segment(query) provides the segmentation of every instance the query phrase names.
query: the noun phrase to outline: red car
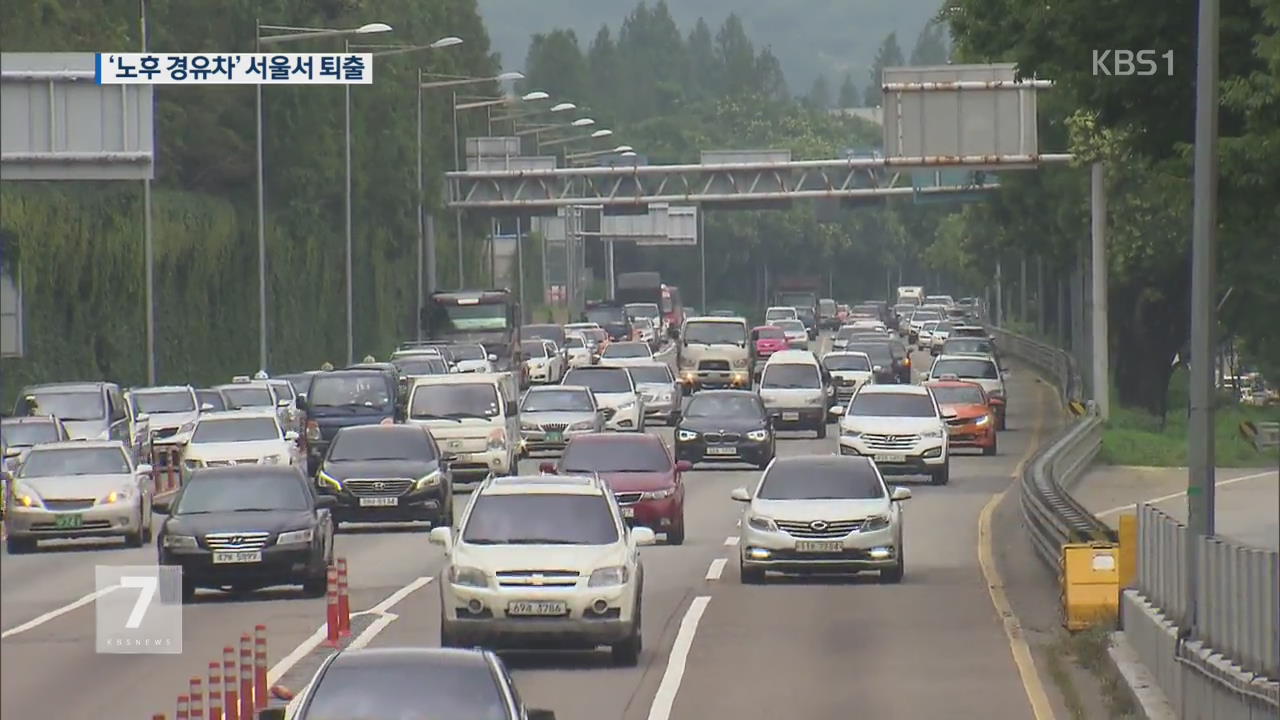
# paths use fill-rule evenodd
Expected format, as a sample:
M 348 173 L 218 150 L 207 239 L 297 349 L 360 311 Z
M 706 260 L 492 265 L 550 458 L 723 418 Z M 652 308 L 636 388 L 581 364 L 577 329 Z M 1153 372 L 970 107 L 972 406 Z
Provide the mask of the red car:
M 754 327 L 751 332 L 751 349 L 753 360 L 753 364 L 757 371 L 763 368 L 763 364 L 775 352 L 788 349 L 788 344 L 785 333 L 780 327 L 770 325 Z
M 668 544 L 681 545 L 685 536 L 684 513 L 684 487 L 681 474 L 693 468 L 688 461 L 674 462 L 666 445 L 658 436 L 644 433 L 601 433 L 574 436 L 570 439 L 558 463 L 544 462 L 539 466 L 543 473 L 596 474 L 610 486 L 629 524 L 643 526 L 665 534 Z

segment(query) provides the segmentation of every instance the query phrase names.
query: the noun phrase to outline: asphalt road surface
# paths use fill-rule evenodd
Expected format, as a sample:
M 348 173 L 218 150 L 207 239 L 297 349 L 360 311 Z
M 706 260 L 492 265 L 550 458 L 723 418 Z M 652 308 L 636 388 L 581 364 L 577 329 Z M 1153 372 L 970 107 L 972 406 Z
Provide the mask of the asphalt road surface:
M 948 487 L 931 487 L 923 477 L 900 480 L 915 492 L 906 506 L 906 577 L 901 585 L 880 585 L 872 575 L 833 580 L 777 579 L 761 586 L 740 585 L 737 567 L 737 524 L 742 507 L 728 498 L 732 488 L 753 485 L 760 472 L 738 466 L 700 467 L 686 476 L 687 541 L 681 547 L 645 547 L 644 651 L 638 668 L 611 668 L 607 653 L 513 653 L 506 656 L 528 705 L 554 709 L 561 720 L 707 720 L 746 717 L 846 720 L 851 717 L 1016 719 L 1031 717 L 1031 708 L 978 562 L 978 517 L 990 497 L 1008 487 L 1013 469 L 1028 450 L 1037 414 L 1052 412 L 1047 389 L 1025 369 L 1015 366 L 1010 388 L 1009 430 L 1002 434 L 999 457 L 958 451 Z M 324 625 L 324 599 L 303 599 L 297 590 L 281 589 L 236 598 L 206 592 L 184 610 L 184 652 L 180 655 L 96 655 L 92 594 L 95 564 L 153 565 L 155 546 L 131 550 L 108 542 L 64 544 L 0 561 L 0 716 L 7 718 L 141 718 L 173 710 L 175 696 L 244 632 L 261 622 L 269 627 L 269 661 L 275 665 Z M 359 640 L 371 646 L 438 644 L 440 549 L 427 543 L 425 525 L 344 529 L 338 537 L 338 555 L 348 558 L 353 611 L 381 604 L 387 615 Z M 822 441 L 807 433 L 781 434 L 779 455 L 835 452 L 837 432 Z M 917 369 L 928 368 L 928 354 L 915 354 Z M 536 473 L 537 460 L 525 460 L 521 470 Z M 650 429 L 670 440 L 670 428 Z

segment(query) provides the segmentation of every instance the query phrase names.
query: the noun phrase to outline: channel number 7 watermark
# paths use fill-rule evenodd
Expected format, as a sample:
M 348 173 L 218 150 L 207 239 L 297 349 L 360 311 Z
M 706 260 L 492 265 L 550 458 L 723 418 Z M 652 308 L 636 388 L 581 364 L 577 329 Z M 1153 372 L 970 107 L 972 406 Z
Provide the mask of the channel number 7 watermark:
M 95 567 L 96 651 L 108 654 L 180 654 L 182 650 L 182 583 L 181 568 L 173 566 L 121 566 L 99 565 Z
M 1126 77 L 1137 76 L 1146 77 L 1158 75 L 1164 70 L 1163 74 L 1171 77 L 1174 73 L 1174 53 L 1172 49 L 1159 54 L 1158 50 L 1148 49 L 1135 50 L 1125 49 L 1107 49 L 1103 50 L 1093 49 L 1092 54 L 1092 72 L 1094 76 L 1109 76 Z

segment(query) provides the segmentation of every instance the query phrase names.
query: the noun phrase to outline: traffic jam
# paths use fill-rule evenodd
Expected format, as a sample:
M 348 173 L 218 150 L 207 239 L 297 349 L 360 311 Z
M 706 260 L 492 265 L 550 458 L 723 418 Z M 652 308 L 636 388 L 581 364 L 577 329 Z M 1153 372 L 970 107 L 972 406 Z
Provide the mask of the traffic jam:
M 620 274 L 614 299 L 591 302 L 567 324 L 528 324 L 509 290 L 434 292 L 422 316 L 422 339 L 406 342 L 382 358 L 282 375 L 245 374 L 209 388 L 184 385 L 126 388 L 109 381 L 40 384 L 24 388 L 11 415 L 1 420 L 5 547 L 10 555 L 72 549 L 83 539 L 117 538 L 127 547 L 155 546 L 157 564 L 182 568 L 182 603 L 294 585 L 306 597 L 322 597 L 343 525 L 416 523 L 445 555 L 440 576 L 440 647 L 486 647 L 474 671 L 509 683 L 491 651 L 530 647 L 606 648 L 614 666 L 636 666 L 642 653 L 643 546 L 686 542 L 686 476 L 697 468 L 729 465 L 757 470 L 754 482 L 723 499 L 742 506 L 737 562 L 743 584 L 765 583 L 775 574 L 876 573 L 882 583 L 904 578 L 902 504 L 912 493 L 891 479 L 911 475 L 946 486 L 954 452 L 996 455 L 1005 420 L 1007 370 L 984 324 L 981 300 L 926 294 L 923 287 L 899 287 L 895 301 L 837 302 L 808 287 L 782 287 L 751 321 L 739 311 L 690 308 L 654 273 Z M 323 687 L 368 673 L 340 672 L 343 654 L 337 652 L 304 690 L 299 719 L 318 698 L 376 693 L 388 703 L 385 682 Z M 464 691 L 467 684 L 425 682 L 403 702 Z M 827 452 L 799 455 L 778 450 L 798 438 L 822 439 Z M 513 693 L 498 686 L 471 693 L 512 702 Z M 554 718 L 554 711 L 526 710 L 510 717 Z M 379 660 L 393 669 L 399 658 L 391 652 Z

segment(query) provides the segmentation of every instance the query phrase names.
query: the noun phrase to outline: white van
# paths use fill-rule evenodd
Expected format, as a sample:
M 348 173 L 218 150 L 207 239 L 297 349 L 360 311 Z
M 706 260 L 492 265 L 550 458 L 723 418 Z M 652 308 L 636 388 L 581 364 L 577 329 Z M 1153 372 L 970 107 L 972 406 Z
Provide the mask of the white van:
M 812 352 L 805 350 L 786 350 L 773 353 L 765 365 L 761 377 L 759 394 L 763 403 L 774 421 L 776 429 L 805 429 L 815 431 L 818 438 L 825 438 L 831 386 L 828 381 L 829 375 Z
M 427 426 L 450 461 L 455 484 L 484 480 L 487 476 L 507 476 L 516 470 L 521 438 L 518 414 L 518 398 L 515 379 L 510 372 L 496 373 L 466 373 L 418 377 L 411 388 L 407 404 L 406 423 Z
M 912 303 L 919 304 L 924 301 L 925 295 L 923 286 L 901 286 L 897 288 L 897 303 Z

